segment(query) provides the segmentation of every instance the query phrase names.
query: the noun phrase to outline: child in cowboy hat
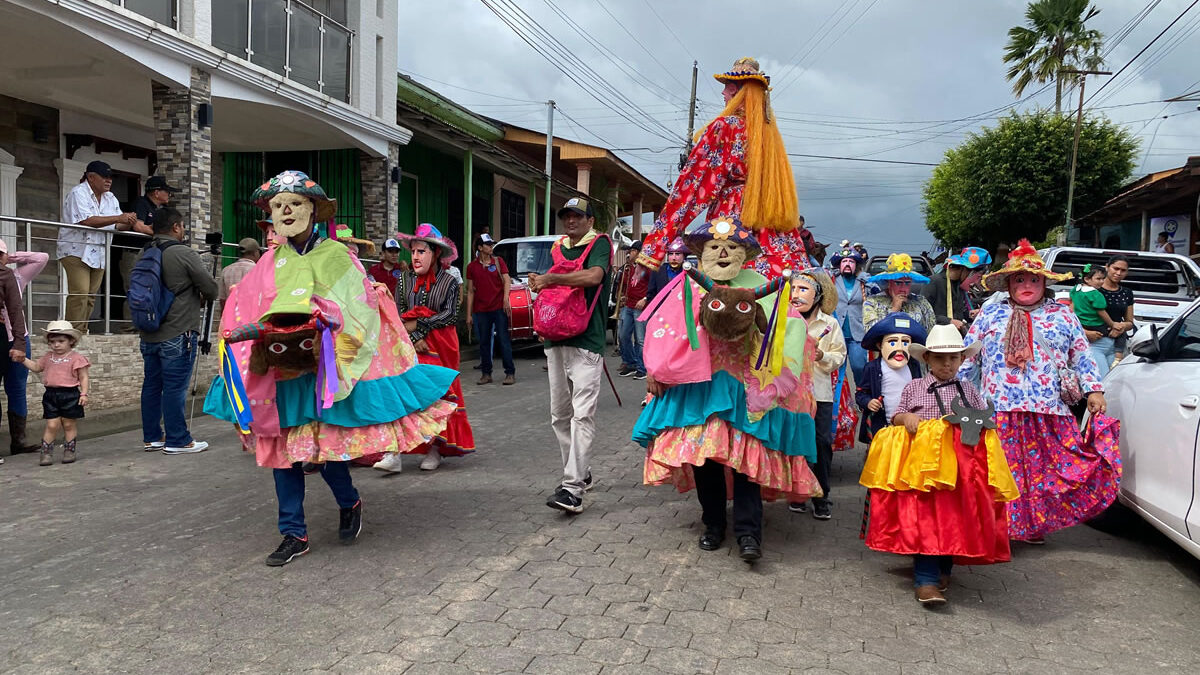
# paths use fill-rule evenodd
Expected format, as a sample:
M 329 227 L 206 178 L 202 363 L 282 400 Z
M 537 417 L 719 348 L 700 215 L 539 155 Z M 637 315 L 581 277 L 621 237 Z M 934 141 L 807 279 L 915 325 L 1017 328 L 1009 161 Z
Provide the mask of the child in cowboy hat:
M 69 321 L 58 320 L 49 322 L 45 335 L 51 350 L 35 361 L 25 358 L 24 365 L 32 372 L 40 373 L 45 389 L 43 396 L 43 418 L 47 421 L 43 436 L 39 465 L 46 466 L 53 464 L 54 442 L 61 427 L 64 433 L 62 464 L 76 462 L 76 441 L 77 433 L 76 420 L 84 417 L 84 408 L 88 401 L 89 378 L 87 373 L 91 363 L 86 357 L 74 350 L 82 335 Z

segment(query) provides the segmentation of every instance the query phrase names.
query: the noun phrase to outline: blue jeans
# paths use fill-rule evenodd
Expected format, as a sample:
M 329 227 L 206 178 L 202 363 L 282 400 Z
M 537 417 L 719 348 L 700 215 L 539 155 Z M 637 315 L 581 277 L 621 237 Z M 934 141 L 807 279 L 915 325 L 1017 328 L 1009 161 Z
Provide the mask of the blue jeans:
M 1089 353 L 1096 362 L 1098 369 L 1101 380 L 1110 372 L 1113 361 L 1115 358 L 1115 339 L 1105 336 L 1089 344 Z
M 847 350 L 847 358 L 850 364 L 856 386 L 863 385 L 863 374 L 868 358 L 868 352 L 862 348 L 860 342 L 849 338 L 845 338 Z
M 141 396 L 141 409 L 144 443 L 162 441 L 164 428 L 167 447 L 181 447 L 190 444 L 193 440 L 187 427 L 185 405 L 192 367 L 196 357 L 197 333 L 190 331 L 160 343 L 141 342 L 140 348 L 144 363 L 144 377 Z
M 913 555 L 913 574 L 915 587 L 926 585 L 939 585 L 940 575 L 949 575 L 952 569 L 953 561 L 953 556 L 945 555 L 941 556 L 923 555 Z
M 274 469 L 273 473 L 279 506 L 278 525 L 280 533 L 285 536 L 289 535 L 304 539 L 307 535 L 303 506 L 305 494 L 305 475 L 299 463 L 287 469 Z M 320 465 L 320 474 L 330 488 L 339 507 L 344 508 L 351 508 L 359 501 L 359 495 L 350 478 L 348 462 L 327 462 Z
M 644 342 L 645 328 L 645 323 L 635 319 L 641 311 L 623 306 L 620 311 L 619 318 L 618 337 L 623 365 L 634 368 L 638 374 L 645 373 L 645 369 L 642 358 L 642 347 Z
M 487 312 L 479 312 L 473 313 L 472 319 L 480 346 L 480 363 L 482 375 L 491 375 L 493 368 L 493 333 L 501 348 L 501 356 L 506 374 L 515 374 L 515 366 L 513 361 L 508 319 L 504 309 Z
M 4 382 L 4 390 L 8 400 L 8 409 L 11 414 L 21 417 L 27 417 L 27 403 L 26 394 L 28 374 L 27 368 L 22 364 L 14 362 L 6 358 L 2 375 Z M 25 353 L 27 358 L 31 358 L 31 350 L 30 339 L 27 335 L 25 342 Z

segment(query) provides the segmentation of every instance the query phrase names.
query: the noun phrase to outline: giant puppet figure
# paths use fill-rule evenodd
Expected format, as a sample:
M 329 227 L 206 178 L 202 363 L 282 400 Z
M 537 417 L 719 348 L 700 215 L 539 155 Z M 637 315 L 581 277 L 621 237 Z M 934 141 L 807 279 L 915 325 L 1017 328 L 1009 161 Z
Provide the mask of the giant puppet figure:
M 302 462 L 317 464 L 340 509 L 339 540 L 351 544 L 360 533 L 362 505 L 348 473 L 348 461 L 370 452 L 407 450 L 442 432 L 456 404 L 442 399 L 459 373 L 439 366 L 418 364 L 416 353 L 388 291 L 380 285 L 372 284 L 355 255 L 342 242 L 322 236 L 336 212 L 336 202 L 303 172 L 285 171 L 255 190 L 252 201 L 271 215 L 276 244 L 262 256 L 251 272 L 233 289 L 221 315 L 221 375 L 214 382 L 205 404 L 206 412 L 239 425 L 246 450 L 254 451 L 258 465 L 273 469 L 279 508 L 279 531 L 285 538 L 266 564 L 280 566 L 310 551 L 303 507 L 305 489 Z
M 657 270 L 665 256 L 668 244 L 683 232 L 702 211 L 707 210 L 706 219 L 739 219 L 754 235 L 761 254 L 747 258 L 746 265 L 770 279 L 778 278 L 787 269 L 797 270 L 810 267 L 800 232 L 796 190 L 788 157 L 769 100 L 769 77 L 760 71 L 758 61 L 744 56 L 736 61 L 730 71 L 713 76 L 725 85 L 723 93 L 726 105 L 720 114 L 698 133 L 695 145 L 675 182 L 671 193 L 643 246 L 638 262 Z
M 634 428 L 633 439 L 647 448 L 643 481 L 648 484 L 672 483 L 682 492 L 695 486 L 705 528 L 698 545 L 704 550 L 716 550 L 726 537 L 726 477 L 732 479 L 733 527 L 740 557 L 750 562 L 762 556 L 762 497 L 781 496 L 794 503 L 822 494 L 808 462 L 816 459 L 811 365 L 815 351 L 802 319 L 787 320 L 789 293 L 785 274 L 772 281 L 743 264 L 760 253 L 759 240 L 736 220 L 717 219 L 684 236 L 700 261 L 700 270 L 691 268 L 671 281 L 639 317 L 647 323 L 644 355 L 651 398 Z

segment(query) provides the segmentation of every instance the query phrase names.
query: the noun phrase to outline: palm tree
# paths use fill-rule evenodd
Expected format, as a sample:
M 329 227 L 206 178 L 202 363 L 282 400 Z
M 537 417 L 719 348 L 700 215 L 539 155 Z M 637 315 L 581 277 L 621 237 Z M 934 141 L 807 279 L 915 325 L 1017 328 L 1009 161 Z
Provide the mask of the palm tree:
M 1012 27 L 1008 32 L 1009 40 L 1005 48 L 1004 62 L 1010 65 L 1006 78 L 1013 82 L 1013 94 L 1019 98 L 1031 82 L 1044 83 L 1053 78 L 1056 84 L 1056 111 L 1061 113 L 1061 103 L 1064 81 L 1073 82 L 1079 76 L 1059 73 L 1061 69 L 1098 70 L 1103 63 L 1101 52 L 1103 36 L 1099 31 L 1086 28 L 1085 23 L 1100 12 L 1095 6 L 1088 7 L 1089 0 L 1036 0 L 1027 6 L 1025 25 Z

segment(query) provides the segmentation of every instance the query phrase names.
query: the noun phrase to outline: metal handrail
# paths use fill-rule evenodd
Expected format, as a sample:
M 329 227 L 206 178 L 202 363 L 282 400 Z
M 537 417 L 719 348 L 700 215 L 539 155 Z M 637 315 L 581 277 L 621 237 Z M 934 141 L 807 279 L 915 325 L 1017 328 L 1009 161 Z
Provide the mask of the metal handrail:
M 35 242 L 42 244 L 39 248 L 51 255 L 51 262 L 56 262 L 56 249 L 59 229 L 72 229 L 103 233 L 106 265 L 101 297 L 96 299 L 102 303 L 103 333 L 111 336 L 113 324 L 129 324 L 125 319 L 113 319 L 111 301 L 115 298 L 125 299 L 123 292 L 114 294 L 111 283 L 111 275 L 107 272 L 118 264 L 119 256 L 114 260 L 114 252 L 139 250 L 143 247 L 113 245 L 113 237 L 120 235 L 142 238 L 149 241 L 151 236 L 136 232 L 92 227 L 75 224 L 13 216 L 0 216 L 0 223 L 11 223 L 21 228 L 13 236 L 23 241 L 20 248 L 27 251 L 35 251 Z M 37 278 L 55 277 L 59 290 L 54 293 L 39 293 L 34 291 L 34 281 L 30 280 L 29 286 L 24 293 L 24 307 L 28 332 L 33 335 L 35 296 L 50 296 L 58 298 L 58 316 L 63 317 L 68 293 L 64 269 L 59 265 L 52 272 L 49 263 Z M 34 227 L 55 229 L 53 236 L 34 235 Z M 238 256 L 222 254 L 221 258 L 224 265 Z M 222 246 L 237 249 L 237 244 L 223 242 Z
M 177 30 L 179 26 L 179 0 L 172 0 L 171 5 L 171 11 L 172 13 L 170 26 Z M 155 20 L 155 18 L 142 13 L 137 10 L 126 6 L 126 0 L 110 0 L 110 2 L 130 11 L 150 19 Z

